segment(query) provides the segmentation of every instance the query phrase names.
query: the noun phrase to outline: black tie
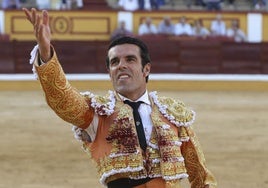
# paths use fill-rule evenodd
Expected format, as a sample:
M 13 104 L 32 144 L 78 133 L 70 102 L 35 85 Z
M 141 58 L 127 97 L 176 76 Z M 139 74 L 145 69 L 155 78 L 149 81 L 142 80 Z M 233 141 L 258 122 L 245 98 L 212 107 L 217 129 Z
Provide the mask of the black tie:
M 125 100 L 124 103 L 127 104 L 132 107 L 133 111 L 133 114 L 135 122 L 137 132 L 139 141 L 141 147 L 145 152 L 146 147 L 147 147 L 145 135 L 143 126 L 140 115 L 138 111 L 138 109 L 141 103 L 143 103 L 142 101 L 134 102 L 128 101 L 130 100 Z

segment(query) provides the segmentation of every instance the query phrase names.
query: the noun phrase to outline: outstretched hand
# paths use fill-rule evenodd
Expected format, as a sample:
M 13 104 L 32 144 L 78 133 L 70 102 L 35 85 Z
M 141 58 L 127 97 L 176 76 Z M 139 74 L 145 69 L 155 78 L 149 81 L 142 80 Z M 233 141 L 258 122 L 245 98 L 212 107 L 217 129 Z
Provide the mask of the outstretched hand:
M 34 31 L 38 45 L 39 45 L 39 50 L 42 61 L 47 62 L 51 57 L 51 51 L 50 46 L 51 34 L 49 24 L 49 19 L 48 12 L 45 10 L 42 11 L 42 15 L 38 14 L 36 9 L 35 8 L 31 8 L 31 10 L 29 10 L 25 8 L 21 9 L 23 10 L 26 16 L 29 21 L 33 26 L 34 27 Z

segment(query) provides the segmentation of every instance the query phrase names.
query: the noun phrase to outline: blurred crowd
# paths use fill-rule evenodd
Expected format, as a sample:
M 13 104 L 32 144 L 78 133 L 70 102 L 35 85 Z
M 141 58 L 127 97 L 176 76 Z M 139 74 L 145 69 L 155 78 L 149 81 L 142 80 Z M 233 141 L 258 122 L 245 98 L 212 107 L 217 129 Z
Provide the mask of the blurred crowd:
M 34 7 L 38 9 L 56 9 L 60 10 L 73 9 L 82 9 L 83 7 L 83 0 L 0 0 L 2 9 L 19 9 L 22 7 Z
M 174 7 L 176 3 L 180 1 L 184 4 L 185 4 L 188 9 L 190 9 L 194 6 L 198 6 L 204 9 L 205 10 L 210 10 L 208 11 L 214 10 L 219 11 L 223 9 L 223 5 L 226 5 L 232 9 L 239 10 L 238 4 L 241 3 L 241 0 L 118 0 L 118 7 L 122 9 L 127 11 L 146 10 L 157 10 L 162 6 L 168 4 L 172 6 L 170 7 Z M 245 2 L 249 5 L 249 9 L 262 10 L 266 10 L 266 8 L 267 0 L 248 0 Z
M 143 23 L 141 23 L 138 29 L 138 33 L 134 33 L 129 30 L 125 27 L 125 21 L 120 21 L 117 29 L 113 32 L 111 36 L 111 40 L 112 40 L 118 37 L 125 36 L 129 36 L 136 35 L 140 36 L 151 35 L 149 36 L 156 35 L 181 36 L 186 37 L 196 37 L 204 39 L 208 37 L 220 37 L 232 40 L 238 42 L 246 42 L 247 38 L 245 32 L 241 29 L 239 25 L 239 21 L 236 19 L 231 20 L 229 28 L 223 19 L 221 14 L 217 14 L 214 20 L 212 20 L 210 24 L 210 28 L 206 28 L 203 24 L 203 19 L 191 20 L 190 19 L 191 23 L 185 16 L 180 17 L 177 22 L 173 23 L 169 16 L 165 16 L 161 22 L 157 25 L 153 24 L 152 19 L 153 18 L 147 17 L 144 19 Z
M 239 10 L 239 5 L 243 1 L 239 0 L 105 0 L 111 8 L 115 8 L 121 10 L 129 11 L 146 10 L 148 11 L 153 10 L 158 10 L 165 5 L 169 5 L 172 10 L 176 5 L 180 4 L 184 4 L 190 10 L 193 6 L 200 7 L 205 10 L 214 10 L 218 11 L 222 10 L 223 5 L 230 7 L 234 9 Z M 83 9 L 85 0 L 0 0 L 2 9 L 16 9 L 21 8 L 22 5 L 27 7 L 31 7 L 33 6 L 40 9 L 46 8 L 47 9 L 57 9 L 61 10 L 66 9 Z M 245 0 L 248 4 L 250 9 L 261 10 L 266 10 L 267 0 Z
M 207 37 L 226 37 L 234 39 L 237 42 L 248 41 L 245 32 L 239 27 L 239 21 L 235 19 L 228 23 L 228 28 L 220 13 L 215 18 L 212 22 L 211 20 L 210 26 L 205 27 L 202 19 L 193 20 L 183 16 L 176 20 L 172 20 L 169 16 L 165 16 L 161 22 L 156 25 L 152 23 L 157 23 L 149 17 L 145 18 L 138 28 L 138 32 L 134 33 L 126 28 L 126 24 L 125 21 L 120 21 L 117 28 L 111 34 L 111 40 L 119 36 L 132 35 L 160 35 L 183 36 L 190 36 L 206 38 Z M 77 9 L 82 9 L 84 5 L 84 0 L 0 0 L 2 9 L 19 9 L 26 4 L 31 4 L 31 7 L 35 7 L 39 9 L 56 9 L 60 10 Z M 116 8 L 120 10 L 129 11 L 146 10 L 144 11 L 157 10 L 168 3 L 172 5 L 177 0 L 113 0 L 117 4 Z M 237 0 L 182 0 L 189 9 L 192 6 L 201 6 L 208 10 L 221 10 L 221 3 L 226 3 L 230 6 L 236 7 Z M 265 8 L 268 0 L 248 0 L 256 10 L 263 9 Z

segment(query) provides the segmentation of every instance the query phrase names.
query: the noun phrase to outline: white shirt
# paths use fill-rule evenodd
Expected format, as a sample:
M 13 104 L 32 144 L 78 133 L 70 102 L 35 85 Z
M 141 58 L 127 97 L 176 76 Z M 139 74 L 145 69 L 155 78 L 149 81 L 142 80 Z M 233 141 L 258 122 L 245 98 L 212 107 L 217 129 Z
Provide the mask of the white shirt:
M 153 124 L 151 118 L 151 111 L 152 113 L 151 103 L 149 99 L 148 92 L 147 90 L 138 100 L 137 100 L 133 102 L 141 101 L 143 102 L 140 106 L 138 110 L 141 118 L 145 134 L 147 144 L 148 144 L 151 136 Z M 92 141 L 94 141 L 97 133 L 97 131 L 99 119 L 97 114 L 95 114 L 93 120 L 87 129 L 84 130 L 91 136 Z M 119 96 L 122 100 L 123 101 L 128 100 L 132 101 L 130 99 L 126 98 L 119 94 Z
M 193 27 L 193 31 L 192 29 L 193 33 L 193 35 L 196 36 L 208 36 L 210 33 L 208 29 L 204 27 L 203 27 L 198 31 L 199 30 L 195 27 Z
M 217 35 L 222 36 L 226 35 L 226 26 L 224 22 L 222 21 L 220 21 L 220 22 L 215 20 L 211 22 L 211 31 L 213 35 Z
M 175 35 L 192 35 L 192 27 L 189 25 L 191 24 L 185 23 L 186 24 L 179 23 L 175 24 L 175 26 L 174 31 Z
M 138 32 L 139 35 L 150 34 L 157 34 L 157 29 L 155 25 L 151 24 L 148 26 L 148 25 L 143 23 L 143 24 L 140 25 Z
M 139 9 L 139 5 L 138 0 L 119 0 L 118 5 L 124 9 L 124 10 L 129 11 L 135 11 Z
M 227 30 L 227 36 L 229 37 L 233 37 L 236 43 L 237 42 L 242 42 L 247 41 L 247 38 L 245 34 L 241 29 L 237 29 L 236 31 L 230 28 Z

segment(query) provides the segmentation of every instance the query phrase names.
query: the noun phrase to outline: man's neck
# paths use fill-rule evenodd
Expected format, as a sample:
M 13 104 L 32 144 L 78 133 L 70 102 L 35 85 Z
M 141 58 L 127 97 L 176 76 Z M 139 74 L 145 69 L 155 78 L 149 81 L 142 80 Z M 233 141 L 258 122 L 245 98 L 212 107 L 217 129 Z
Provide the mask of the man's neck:
M 141 98 L 142 98 L 146 95 L 148 95 L 148 93 L 146 89 L 142 94 L 136 96 L 126 95 L 125 95 L 118 93 L 119 97 L 123 100 L 127 100 L 125 99 L 133 101 L 137 101 Z

